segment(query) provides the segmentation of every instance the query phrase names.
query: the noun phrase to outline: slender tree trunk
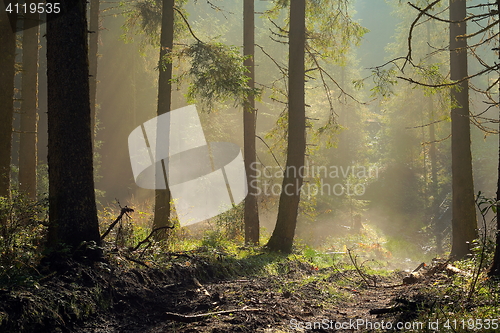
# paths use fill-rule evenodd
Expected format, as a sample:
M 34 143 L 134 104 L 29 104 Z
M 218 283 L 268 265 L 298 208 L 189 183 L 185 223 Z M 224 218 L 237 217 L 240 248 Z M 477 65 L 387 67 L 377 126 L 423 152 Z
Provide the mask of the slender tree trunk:
M 68 0 L 60 3 L 62 14 L 47 23 L 47 74 L 48 96 L 48 136 L 49 194 L 49 218 L 48 245 L 54 247 L 59 243 L 64 243 L 74 248 L 78 246 L 84 241 L 94 241 L 99 244 L 100 239 L 94 188 L 89 89 L 88 46 L 88 27 L 86 17 L 86 0 Z
M 438 254 L 442 254 L 443 251 L 442 246 L 444 227 L 442 221 L 437 220 L 439 203 L 438 183 L 437 170 L 437 158 L 436 145 L 435 126 L 434 122 L 435 120 L 434 105 L 432 96 L 428 96 L 427 100 L 429 117 L 429 141 L 430 139 L 429 157 L 431 165 L 431 179 L 430 194 L 433 198 L 431 204 L 431 214 L 434 218 L 434 232 L 436 239 L 436 250 Z M 428 48 L 427 49 L 428 54 L 431 54 L 431 23 L 430 21 L 426 23 Z M 429 63 L 433 60 L 429 59 Z
M 162 21 L 160 42 L 161 46 L 160 50 L 159 67 L 158 99 L 157 112 L 158 116 L 171 111 L 171 94 L 172 62 L 165 62 L 165 58 L 171 51 L 173 47 L 174 21 L 174 10 L 175 0 L 163 0 L 162 7 Z M 170 225 L 170 204 L 171 196 L 167 179 L 165 176 L 166 190 L 160 189 L 155 190 L 155 207 L 153 228 L 168 226 Z M 163 232 L 156 232 L 156 240 L 165 239 L 167 233 Z M 166 170 L 162 170 L 163 172 L 166 175 Z M 166 166 L 162 163 L 163 169 Z
M 92 140 L 94 140 L 95 133 L 96 113 L 96 104 L 97 82 L 98 43 L 99 33 L 99 10 L 100 0 L 91 0 L 90 5 L 89 28 L 90 33 L 89 36 L 89 78 L 90 96 L 91 118 L 91 126 Z
M 21 125 L 19 163 L 19 187 L 20 191 L 26 193 L 31 199 L 36 199 L 37 193 L 37 143 L 38 105 L 38 57 L 39 35 L 39 13 L 26 13 L 24 20 L 23 45 L 23 61 L 22 84 Z
M 431 122 L 429 129 L 429 137 L 431 142 L 430 146 L 429 155 L 431 163 L 431 194 L 433 197 L 433 201 L 432 206 L 434 210 L 437 207 L 438 201 L 438 187 L 437 166 L 436 145 L 435 141 L 436 141 L 434 120 L 434 113 L 431 108 L 430 122 Z M 432 99 L 429 100 L 429 105 L 432 109 L 433 107 Z
M 429 120 L 430 124 L 429 129 L 429 137 L 430 143 L 429 156 L 431 164 L 431 184 L 430 193 L 432 197 L 431 208 L 431 215 L 434 219 L 434 232 L 436 239 L 436 251 L 439 255 L 443 253 L 443 234 L 445 227 L 443 221 L 438 220 L 439 214 L 439 197 L 438 188 L 437 165 L 436 140 L 435 131 L 433 101 L 431 95 L 428 98 L 429 114 Z
M 250 95 L 244 106 L 244 114 L 243 118 L 244 126 L 244 156 L 248 187 L 248 194 L 245 200 L 244 220 L 245 224 L 245 243 L 258 245 L 259 241 L 259 219 L 257 197 L 257 187 L 253 185 L 256 180 L 256 144 L 255 140 L 256 130 L 256 113 L 254 96 Z M 244 45 L 244 55 L 248 57 L 244 64 L 249 71 L 247 75 L 249 78 L 248 85 L 252 90 L 255 86 L 254 46 L 254 0 L 244 0 L 244 31 L 243 35 Z
M 295 0 L 290 2 L 289 62 L 289 81 L 288 104 L 289 113 L 288 122 L 288 140 L 286 169 L 282 185 L 277 222 L 272 235 L 267 245 L 270 250 L 291 253 L 296 226 L 300 197 L 300 191 L 303 180 L 305 150 L 306 146 L 305 119 L 305 102 L 304 81 L 305 69 L 304 65 L 305 33 L 305 0 Z
M 345 97 L 340 102 L 338 106 L 338 123 L 346 129 L 340 131 L 338 145 L 335 153 L 337 157 L 338 164 L 347 166 L 351 165 L 355 157 L 352 150 L 351 134 L 352 128 L 351 129 L 350 114 L 351 110 L 347 110 L 346 105 L 347 101 Z M 340 67 L 340 86 L 345 87 L 347 64 Z M 352 217 L 351 219 L 351 225 L 352 223 Z
M 0 6 L 0 197 L 7 197 L 10 193 L 10 168 L 11 160 L 12 138 L 13 105 L 14 89 L 15 63 L 16 35 L 12 28 L 4 6 L 4 1 Z
M 470 131 L 468 81 L 464 81 L 457 86 L 461 90 L 452 89 L 452 100 L 456 101 L 459 106 L 451 110 L 452 128 L 452 211 L 452 247 L 451 256 L 455 259 L 460 259 L 466 256 L 470 251 L 470 244 L 477 236 L 477 224 L 474 199 Z M 467 42 L 465 38 L 457 38 L 466 34 L 466 23 L 450 23 L 450 68 L 452 80 L 460 80 L 467 76 Z M 450 0 L 450 21 L 462 21 L 466 16 L 466 0 Z
M 496 195 L 497 205 L 497 211 L 496 216 L 497 220 L 496 237 L 496 244 L 494 256 L 492 265 L 488 271 L 488 275 L 493 276 L 500 277 L 500 203 L 499 205 L 500 199 L 500 133 L 499 136 L 499 160 L 497 178 L 497 191 Z M 498 13 L 500 13 L 500 0 L 496 0 L 497 8 Z M 500 57 L 500 39 L 499 42 L 499 46 L 497 52 L 499 52 L 499 59 Z M 500 96 L 499 98 L 499 109 L 500 107 Z M 499 123 L 499 133 L 500 131 L 500 121 Z M 500 112 L 499 114 L 499 121 L 500 119 Z M 500 82 L 499 84 L 499 90 L 500 88 Z

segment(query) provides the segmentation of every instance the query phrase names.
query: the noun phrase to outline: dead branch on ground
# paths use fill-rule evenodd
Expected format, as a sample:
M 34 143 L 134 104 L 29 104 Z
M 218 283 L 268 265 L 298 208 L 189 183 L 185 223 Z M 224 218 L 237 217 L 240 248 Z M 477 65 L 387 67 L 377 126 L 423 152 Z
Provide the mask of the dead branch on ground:
M 362 271 L 357 262 L 356 257 L 353 257 L 349 248 L 347 251 L 350 259 L 352 263 L 356 270 L 367 286 L 368 287 L 376 287 L 376 279 L 374 279 L 369 276 L 363 272 Z M 373 286 L 368 280 L 368 278 L 371 278 L 373 282 Z
M 248 312 L 265 311 L 261 308 L 249 308 L 243 307 L 245 308 L 239 309 L 229 310 L 198 314 L 194 315 L 186 315 L 175 313 L 170 312 L 166 312 L 166 319 L 174 320 L 179 322 L 190 323 L 204 320 L 214 315 L 229 314 L 240 312 Z
M 157 232 L 164 229 L 173 229 L 176 227 L 174 226 L 161 226 L 163 227 L 158 227 L 153 229 L 149 235 L 143 240 L 138 243 L 135 247 L 130 250 L 132 252 L 136 251 L 142 244 L 147 243 L 149 247 L 151 244 L 150 238 Z
M 133 209 L 128 207 L 129 206 L 122 207 L 119 215 L 115 220 L 108 228 L 103 234 L 100 239 L 103 240 L 122 219 L 124 214 L 125 215 L 128 217 L 131 217 L 127 214 L 135 211 Z

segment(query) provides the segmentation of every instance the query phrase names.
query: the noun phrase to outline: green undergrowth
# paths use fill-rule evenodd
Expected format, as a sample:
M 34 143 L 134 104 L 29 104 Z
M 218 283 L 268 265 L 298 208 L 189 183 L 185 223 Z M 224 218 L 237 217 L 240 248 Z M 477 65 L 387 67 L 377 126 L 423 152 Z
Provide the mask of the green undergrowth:
M 238 206 L 207 224 L 205 229 L 197 232 L 179 226 L 178 222 L 174 220 L 174 229 L 169 230 L 167 240 L 157 241 L 150 235 L 152 218 L 151 207 L 147 204 L 124 216 L 106 238 L 100 250 L 104 255 L 95 262 L 86 255 L 72 253 L 66 250 L 52 253 L 50 257 L 42 258 L 44 232 L 36 233 L 34 228 L 44 229 L 46 225 L 46 206 L 22 199 L 18 204 L 19 208 L 10 202 L 4 202 L 4 212 L 8 213 L 13 231 L 5 234 L 10 236 L 9 243 L 4 242 L 3 253 L 8 255 L 2 264 L 5 269 L 0 274 L 0 332 L 26 332 L 43 331 L 56 327 L 64 328 L 85 320 L 99 312 L 112 310 L 117 301 L 116 297 L 126 289 L 141 290 L 160 279 L 165 283 L 184 283 L 195 278 L 203 284 L 245 278 L 260 278 L 272 281 L 273 288 L 280 293 L 317 299 L 315 306 L 332 307 L 335 302 L 349 301 L 353 290 L 375 285 L 391 275 L 386 264 L 391 255 L 385 246 L 385 239 L 368 226 L 361 233 L 333 239 L 322 248 L 313 248 L 297 241 L 292 253 L 286 254 L 269 252 L 263 246 L 244 246 L 242 207 Z M 117 205 L 100 210 L 101 230 L 105 230 L 115 219 L 121 207 Z M 265 244 L 269 235 L 263 234 L 260 243 Z M 33 212 L 26 216 L 25 211 Z
M 488 268 L 491 262 L 491 258 L 485 258 L 482 262 L 480 257 L 482 254 L 479 249 L 470 259 L 453 262 L 452 265 L 461 271 L 452 275 L 441 272 L 413 288 L 415 293 L 409 297 L 418 304 L 416 312 L 408 313 L 403 312 L 397 320 L 423 323 L 423 328 L 416 330 L 406 330 L 411 332 L 500 332 L 500 326 L 500 286 L 500 280 L 488 276 Z

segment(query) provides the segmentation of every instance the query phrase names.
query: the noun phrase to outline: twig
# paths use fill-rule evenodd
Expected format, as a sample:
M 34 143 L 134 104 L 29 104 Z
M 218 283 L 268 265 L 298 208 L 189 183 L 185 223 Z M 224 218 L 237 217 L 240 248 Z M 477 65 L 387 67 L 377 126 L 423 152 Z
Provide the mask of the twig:
M 165 229 L 172 229 L 176 226 L 161 226 L 163 227 L 158 227 L 152 230 L 150 234 L 143 240 L 138 243 L 131 251 L 132 252 L 136 251 L 141 245 L 145 243 L 150 242 L 149 240 L 155 232 Z
M 364 281 L 369 288 L 371 286 L 365 275 L 358 266 L 356 261 L 355 258 L 352 257 L 351 250 L 349 249 L 347 249 L 348 254 L 350 259 L 356 270 L 360 276 Z
M 412 37 L 414 28 L 417 23 L 422 16 L 430 9 L 436 4 L 442 0 L 436 0 L 428 5 L 427 7 L 422 10 L 418 9 L 420 10 L 420 12 L 417 17 L 412 23 L 410 27 L 410 29 L 407 41 L 408 43 L 408 51 L 405 62 L 404 63 L 402 67 L 403 71 L 405 67 L 408 62 L 412 60 Z
M 194 33 L 189 23 L 184 15 L 177 7 L 173 7 L 173 8 L 181 17 L 185 23 L 187 27 L 190 32 L 190 33 L 199 43 L 203 44 L 203 40 L 202 42 Z
M 119 215 L 115 220 L 108 228 L 101 237 L 101 242 L 107 236 L 116 225 L 123 217 L 123 215 L 127 215 L 128 217 L 128 213 L 133 212 L 135 211 L 133 209 L 126 206 L 122 208 Z
M 256 135 L 256 138 L 260 139 L 267 147 L 272 155 L 275 161 L 282 171 L 284 172 L 284 170 L 282 166 L 280 164 L 273 152 L 269 146 L 260 136 Z
M 263 311 L 263 308 L 244 308 L 240 309 L 230 310 L 199 314 L 193 315 L 186 315 L 175 313 L 170 312 L 166 312 L 166 319 L 187 323 L 190 323 L 204 320 L 212 316 L 217 315 L 224 314 L 228 314 L 240 312 L 248 312 Z

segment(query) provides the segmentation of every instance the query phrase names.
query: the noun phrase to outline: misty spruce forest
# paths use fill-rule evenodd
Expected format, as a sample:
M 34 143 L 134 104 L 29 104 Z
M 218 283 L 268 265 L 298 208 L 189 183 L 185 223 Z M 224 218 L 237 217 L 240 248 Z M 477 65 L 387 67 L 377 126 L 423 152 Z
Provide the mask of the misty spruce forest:
M 499 113 L 500 1 L 464 0 L 265 0 L 1 1 L 0 10 L 0 332 L 386 332 L 500 332 L 500 238 Z

